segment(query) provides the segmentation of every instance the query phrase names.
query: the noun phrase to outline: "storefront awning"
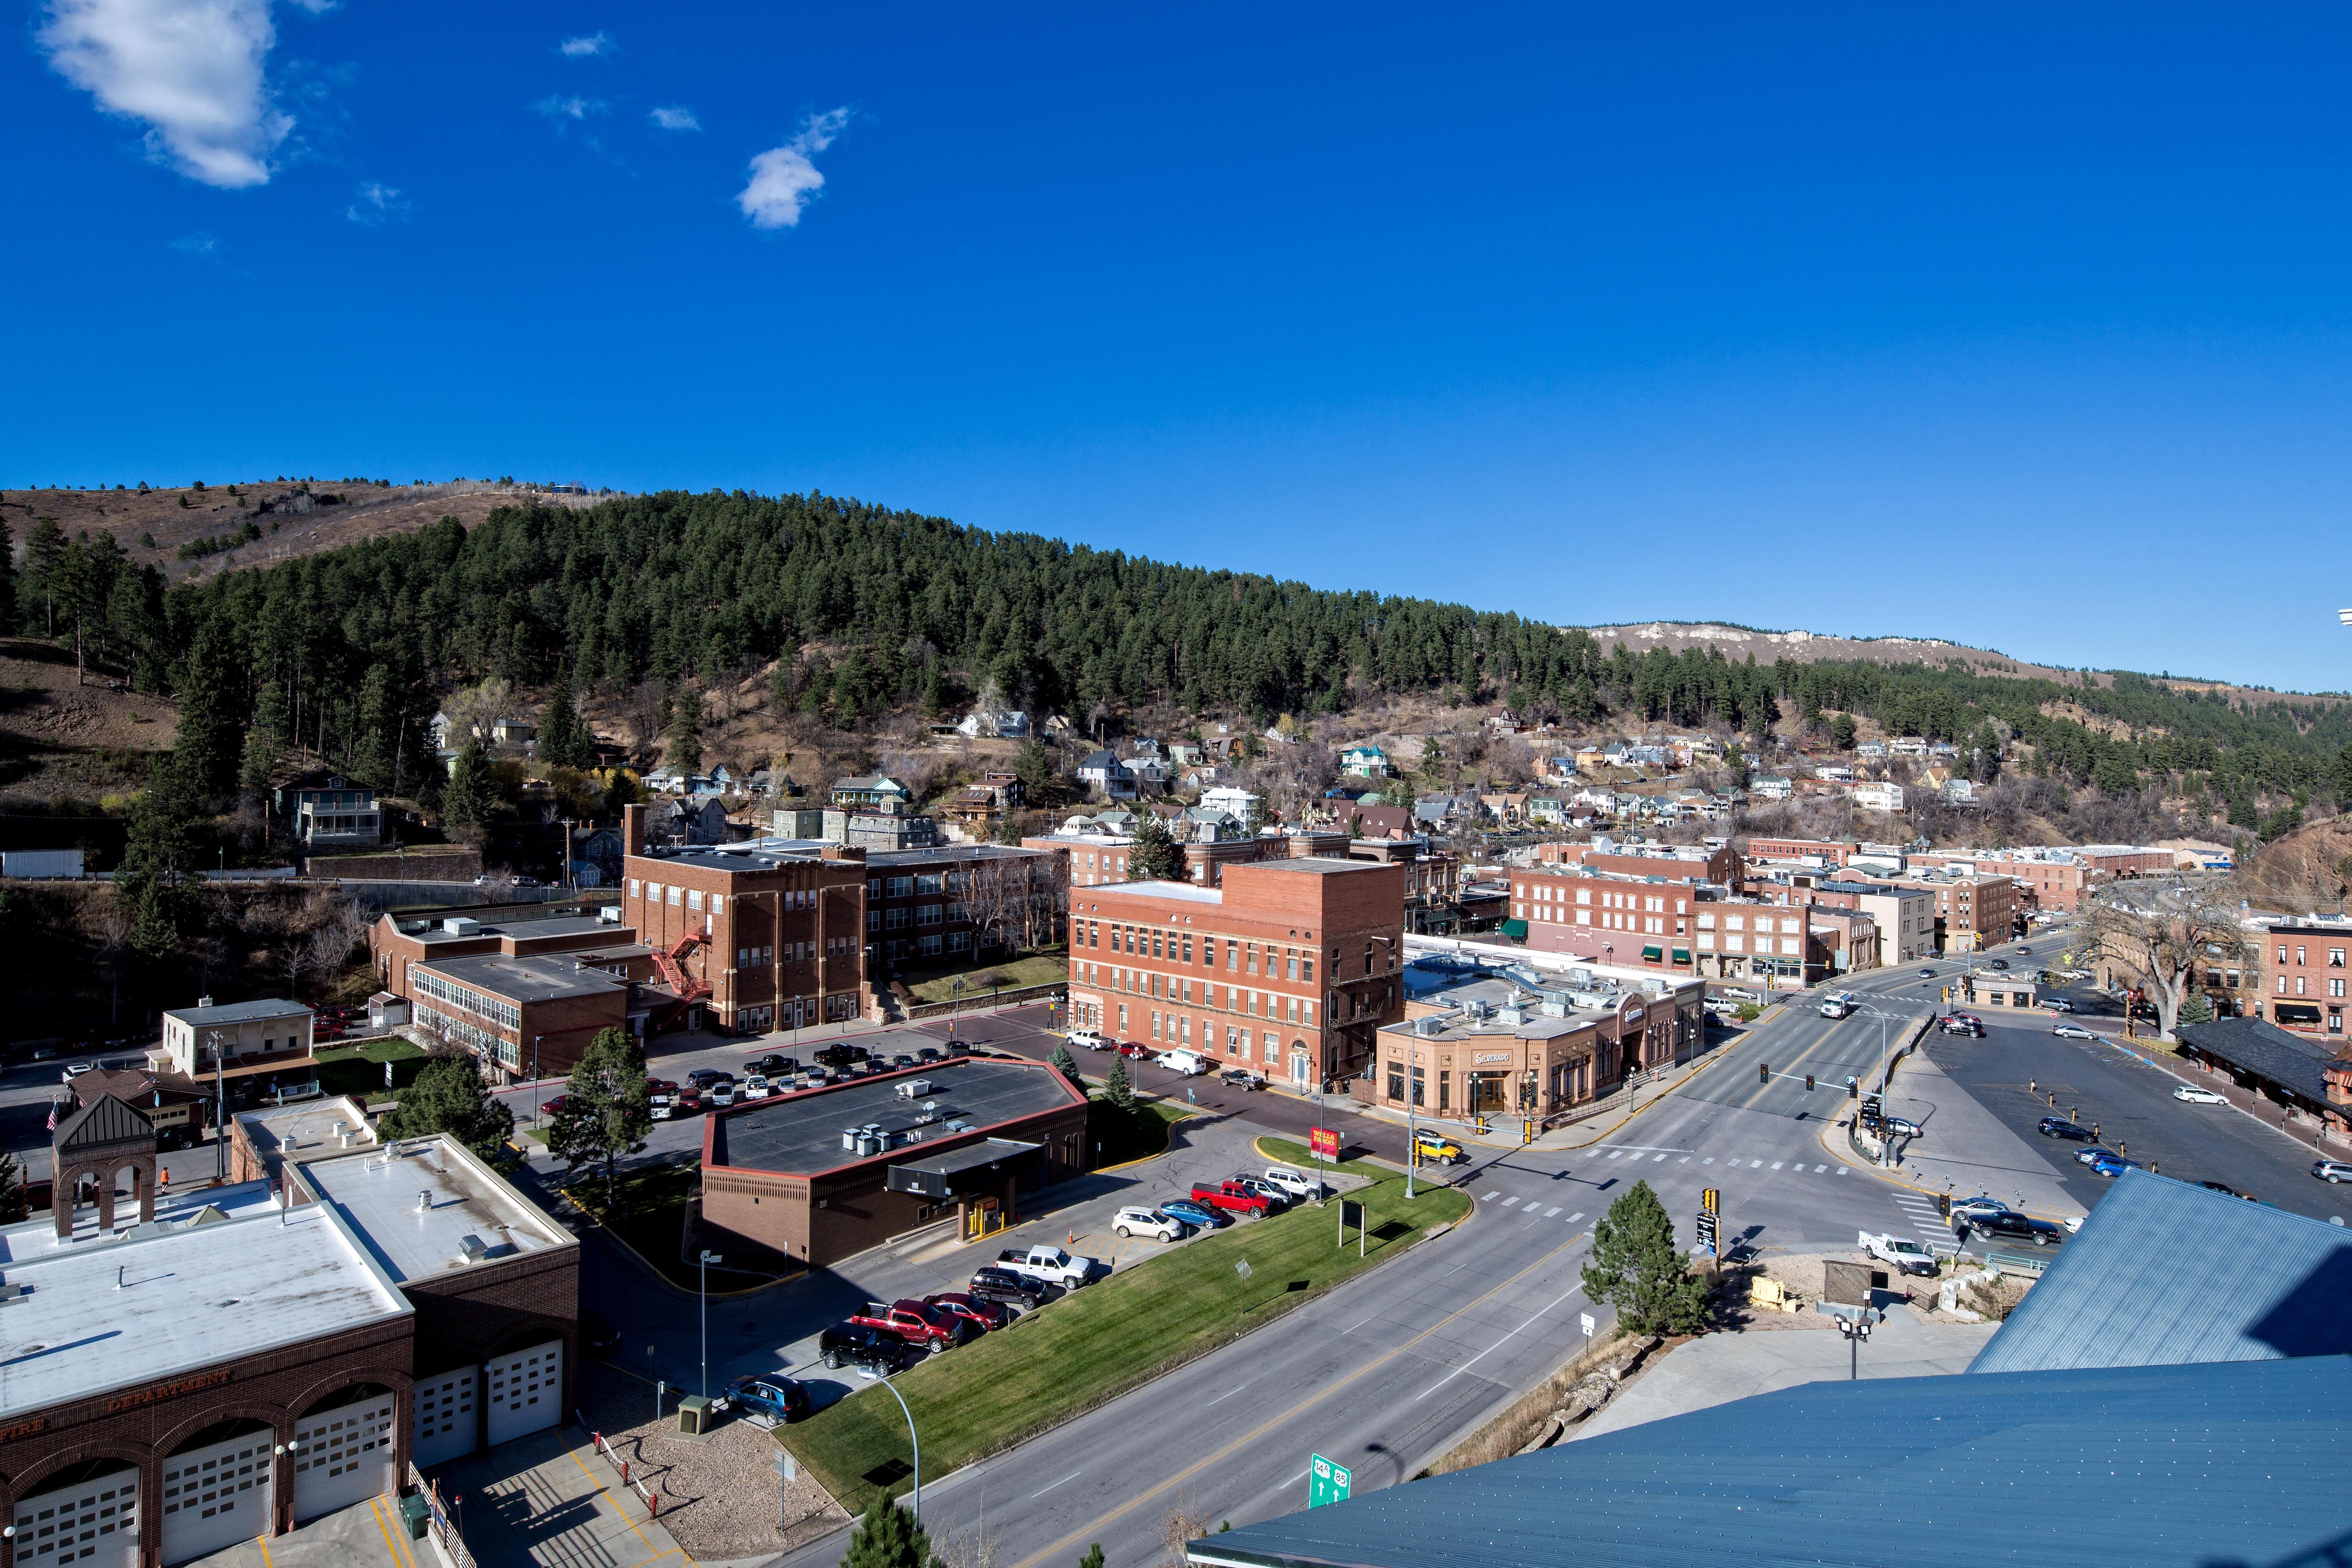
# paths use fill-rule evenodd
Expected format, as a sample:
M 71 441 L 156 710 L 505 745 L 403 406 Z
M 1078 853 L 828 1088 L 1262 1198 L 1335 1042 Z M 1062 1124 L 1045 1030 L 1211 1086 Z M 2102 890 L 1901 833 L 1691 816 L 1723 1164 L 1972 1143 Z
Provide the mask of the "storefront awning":
M 1673 963 L 1685 965 L 1691 963 L 1691 953 L 1689 949 L 1682 947 L 1675 947 L 1673 951 Z
M 1642 950 L 1642 956 L 1644 960 L 1655 962 L 1662 960 L 1662 948 L 1655 946 L 1645 946 Z
M 1528 926 L 1525 920 L 1517 919 L 1507 919 L 1502 924 L 1500 928 L 1503 935 L 1515 939 L 1524 939 L 1528 936 Z
M 2320 1008 L 2315 1004 L 2305 1004 L 2286 1002 L 2273 1002 L 2272 1007 L 2273 1019 L 2280 1024 L 2303 1024 L 2316 1025 L 2320 1020 Z

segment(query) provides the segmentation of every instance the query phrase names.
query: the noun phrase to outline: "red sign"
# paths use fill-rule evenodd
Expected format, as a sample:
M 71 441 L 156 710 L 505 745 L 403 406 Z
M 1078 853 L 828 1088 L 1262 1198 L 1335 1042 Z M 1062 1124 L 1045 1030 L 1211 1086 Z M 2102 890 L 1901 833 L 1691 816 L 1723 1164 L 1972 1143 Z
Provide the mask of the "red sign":
M 1339 1154 L 1339 1135 L 1335 1129 L 1318 1129 L 1310 1130 L 1309 1138 L 1310 1148 L 1314 1153 L 1335 1159 Z

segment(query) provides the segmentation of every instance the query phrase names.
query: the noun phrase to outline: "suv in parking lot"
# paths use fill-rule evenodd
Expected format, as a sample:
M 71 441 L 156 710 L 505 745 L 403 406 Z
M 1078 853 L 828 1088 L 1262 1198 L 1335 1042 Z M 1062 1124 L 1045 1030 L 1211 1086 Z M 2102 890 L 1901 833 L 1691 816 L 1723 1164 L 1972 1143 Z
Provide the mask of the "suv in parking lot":
M 1938 1027 L 1942 1033 L 1975 1038 L 1983 1038 L 1984 1030 L 1981 1023 L 1972 1018 L 1958 1015 L 1942 1017 L 1938 1020 Z
M 2315 1177 L 2335 1185 L 2352 1179 L 2352 1161 L 2347 1161 L 2323 1158 L 2315 1162 L 2311 1172 Z
M 969 1281 L 968 1293 L 982 1301 L 1034 1309 L 1044 1301 L 1047 1289 L 1042 1282 L 1027 1279 L 1009 1270 L 991 1267 L 977 1270 Z
M 2093 1130 L 2063 1118 L 2053 1116 L 2043 1116 L 2037 1124 L 2037 1131 L 2042 1135 L 2060 1139 L 2088 1142 L 2093 1139 Z
M 829 1369 L 856 1368 L 875 1376 L 900 1370 L 922 1355 L 889 1331 L 846 1321 L 826 1329 L 820 1334 L 819 1354 L 824 1364 Z
M 1114 1217 L 1112 1227 L 1117 1235 L 1126 1238 L 1140 1235 L 1164 1240 L 1181 1239 L 1188 1228 L 1183 1222 L 1145 1206 L 1128 1206 L 1119 1209 Z

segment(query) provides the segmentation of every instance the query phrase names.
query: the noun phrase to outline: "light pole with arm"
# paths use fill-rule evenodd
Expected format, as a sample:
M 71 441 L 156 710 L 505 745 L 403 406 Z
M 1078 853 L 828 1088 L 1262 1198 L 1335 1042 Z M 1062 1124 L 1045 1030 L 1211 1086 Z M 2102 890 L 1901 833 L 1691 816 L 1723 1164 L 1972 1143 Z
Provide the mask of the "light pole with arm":
M 1878 1081 L 1883 1116 L 1885 1094 L 1889 1086 L 1887 1061 L 1887 1030 L 1890 1015 L 1880 1009 L 1864 1004 L 1855 1003 L 1856 1009 L 1874 1014 L 1881 1022 L 1881 1062 Z M 1882 1131 L 1879 1141 L 1881 1145 L 1878 1164 L 1883 1168 L 1887 1166 L 1892 1140 Z
M 705 1249 L 699 1251 L 701 1339 L 701 1395 L 708 1400 L 708 1302 L 707 1274 L 709 1264 L 723 1261 L 722 1256 Z
M 900 1405 L 908 1427 L 913 1459 L 912 1511 L 915 1524 L 920 1524 L 920 1471 L 919 1441 L 910 1410 L 890 1378 L 886 1376 L 878 1380 Z

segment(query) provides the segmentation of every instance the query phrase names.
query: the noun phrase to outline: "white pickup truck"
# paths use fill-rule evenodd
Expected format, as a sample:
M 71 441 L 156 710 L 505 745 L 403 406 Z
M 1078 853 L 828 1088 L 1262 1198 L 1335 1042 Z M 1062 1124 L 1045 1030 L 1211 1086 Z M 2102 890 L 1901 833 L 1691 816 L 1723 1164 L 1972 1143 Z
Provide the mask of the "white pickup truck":
M 1071 1291 L 1087 1282 L 1097 1265 L 1095 1259 L 1074 1255 L 1052 1245 L 1036 1245 L 1025 1250 L 1007 1249 L 1001 1252 L 997 1266 Z
M 1858 1232 L 1857 1247 L 1867 1255 L 1888 1263 L 1901 1272 L 1931 1275 L 1937 1273 L 1937 1265 L 1933 1253 L 1916 1239 L 1883 1233 L 1864 1232 Z

